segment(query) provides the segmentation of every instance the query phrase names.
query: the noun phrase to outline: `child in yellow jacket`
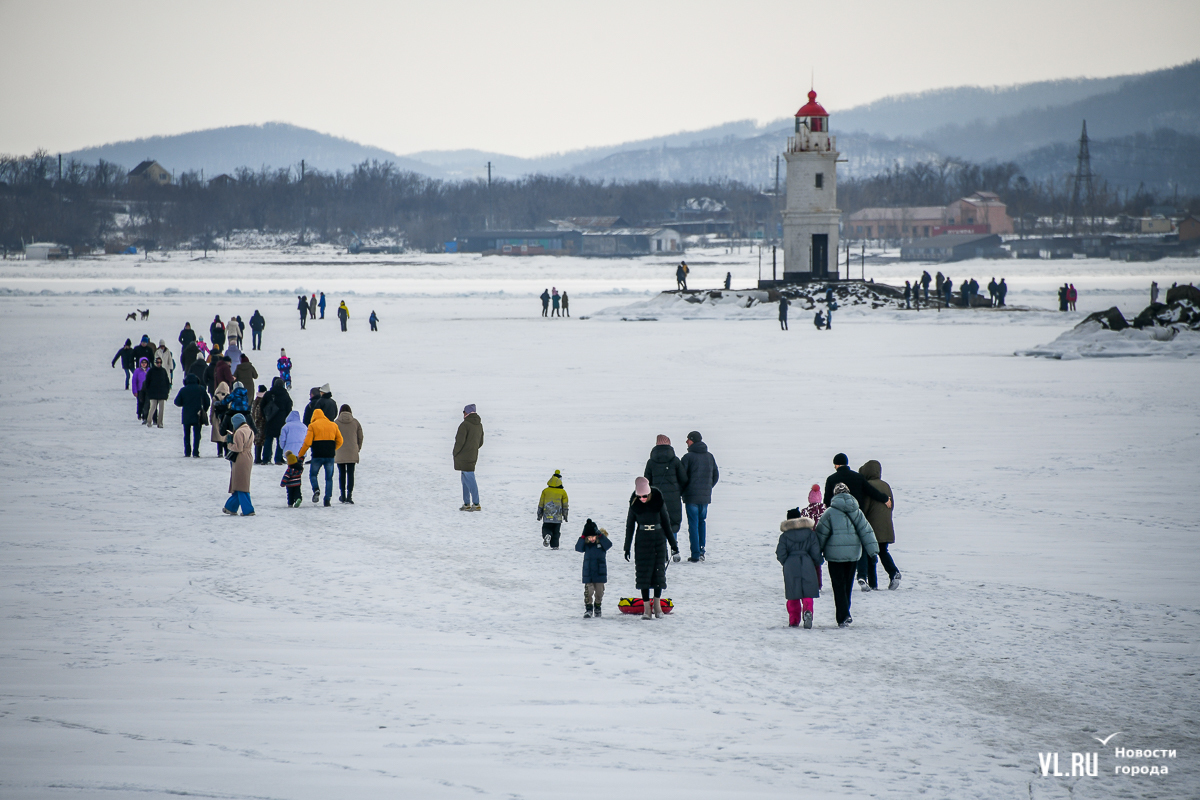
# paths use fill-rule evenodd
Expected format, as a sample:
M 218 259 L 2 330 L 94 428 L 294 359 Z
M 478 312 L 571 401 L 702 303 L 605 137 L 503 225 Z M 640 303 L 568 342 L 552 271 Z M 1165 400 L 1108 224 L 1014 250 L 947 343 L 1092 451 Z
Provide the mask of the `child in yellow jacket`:
M 561 524 L 567 521 L 568 515 L 568 496 L 562 484 L 561 472 L 557 469 L 547 484 L 547 488 L 542 491 L 537 510 L 537 519 L 543 522 L 542 529 L 543 545 L 554 550 L 559 550 L 560 531 Z

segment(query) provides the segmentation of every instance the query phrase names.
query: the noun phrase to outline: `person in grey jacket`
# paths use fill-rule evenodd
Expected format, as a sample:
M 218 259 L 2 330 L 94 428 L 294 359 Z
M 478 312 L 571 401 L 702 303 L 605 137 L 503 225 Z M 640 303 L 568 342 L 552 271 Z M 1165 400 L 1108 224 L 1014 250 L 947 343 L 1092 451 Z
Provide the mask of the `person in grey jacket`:
M 845 484 L 839 483 L 834 487 L 832 502 L 815 527 L 815 531 L 823 556 L 829 563 L 829 570 L 835 601 L 835 613 L 838 626 L 844 628 L 853 622 L 850 612 L 853 585 L 858 560 L 864 550 L 871 556 L 878 555 L 878 546 L 872 528 Z
M 682 520 L 682 488 L 686 481 L 681 461 L 675 452 L 668 437 L 660 434 L 657 438 L 643 473 L 652 487 L 659 489 L 667 508 L 672 527 L 672 533 L 678 534 Z
M 691 554 L 688 561 L 693 563 L 705 560 L 707 507 L 711 502 L 712 488 L 719 482 L 719 473 L 717 465 L 698 431 L 691 431 L 687 437 L 687 452 L 681 460 L 683 479 L 683 489 L 682 496 L 688 521 Z

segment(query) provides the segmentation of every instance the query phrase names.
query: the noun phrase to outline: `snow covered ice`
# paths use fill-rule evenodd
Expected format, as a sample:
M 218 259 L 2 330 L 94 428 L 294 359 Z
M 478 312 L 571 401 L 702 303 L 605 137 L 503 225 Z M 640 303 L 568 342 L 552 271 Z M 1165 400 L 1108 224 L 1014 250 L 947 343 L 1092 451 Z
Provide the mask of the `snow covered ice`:
M 1057 360 L 1017 357 L 1106 307 L 1141 308 L 1151 283 L 1196 280 L 1197 262 L 971 262 L 948 265 L 953 278 L 1007 276 L 1016 312 L 843 309 L 826 333 L 794 306 L 790 333 L 779 332 L 773 304 L 695 319 L 664 313 L 653 323 L 598 312 L 650 300 L 673 284 L 673 262 L 454 256 L 352 257 L 317 248 L 312 251 L 228 251 L 206 261 L 128 257 L 64 263 L 0 262 L 0 388 L 3 500 L 0 506 L 0 797 L 440 798 L 795 797 L 1079 798 L 1200 796 L 1200 555 L 1194 495 L 1200 470 L 1200 371 L 1194 357 Z M 293 360 L 294 400 L 326 381 L 366 431 L 353 506 L 285 508 L 280 466 L 253 469 L 254 519 L 222 517 L 229 471 L 205 436 L 202 459 L 183 459 L 177 408 L 169 406 L 165 430 L 138 427 L 120 369 L 105 367 L 126 337 L 175 340 L 185 319 L 204 334 L 214 314 L 248 316 L 257 308 L 268 318 L 262 351 L 248 353 L 266 378 L 282 346 Z M 839 450 L 856 466 L 875 457 L 894 491 L 900 590 L 854 595 L 852 628 L 836 629 L 830 592 L 817 599 L 814 630 L 788 629 L 776 545 L 779 521 L 826 477 Z M 722 470 L 709 513 L 708 561 L 668 568 L 674 614 L 652 623 L 618 615 L 617 599 L 636 593 L 621 551 L 625 503 L 659 432 L 681 451 L 689 430 L 701 430 Z M 579 556 L 570 548 L 589 516 L 613 535 L 604 619 L 584 620 Z M 463 513 L 450 446 L 465 403 L 477 403 L 487 434 L 478 469 L 483 513 Z M 692 252 L 692 288 L 753 286 L 758 257 Z M 560 468 L 572 503 L 561 552 L 544 549 L 535 515 L 538 493 Z M 1100 752 L 1098 777 L 1043 777 L 1038 753 Z M 537 295 L 551 285 L 570 292 L 572 320 L 542 320 Z M 331 313 L 299 331 L 295 295 L 324 289 Z M 1081 290 L 1078 313 L 1048 311 L 1065 276 Z M 1177 759 L 1115 760 L 1115 746 L 1176 749 Z M 1114 766 L 1162 763 L 1169 776 L 1113 776 Z M 921 271 L 905 263 L 867 274 L 900 285 Z M 332 309 L 347 299 L 351 330 L 341 334 Z M 151 308 L 149 321 L 123 321 L 133 307 Z M 372 308 L 382 319 L 375 335 L 365 322 Z

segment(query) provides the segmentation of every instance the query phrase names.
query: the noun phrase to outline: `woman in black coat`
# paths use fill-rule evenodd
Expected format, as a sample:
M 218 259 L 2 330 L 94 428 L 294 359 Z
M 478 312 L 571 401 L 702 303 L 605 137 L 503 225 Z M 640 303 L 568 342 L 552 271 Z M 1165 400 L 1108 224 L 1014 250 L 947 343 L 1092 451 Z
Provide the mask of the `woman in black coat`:
M 662 591 L 666 586 L 667 549 L 668 543 L 674 561 L 680 561 L 678 546 L 671 528 L 671 523 L 661 492 L 650 487 L 649 482 L 644 476 L 635 479 L 635 493 L 631 501 L 627 517 L 624 550 L 625 560 L 630 561 L 631 547 L 635 556 L 636 587 L 641 591 L 644 610 L 642 619 L 662 618 L 660 600 Z M 654 589 L 654 601 L 650 602 L 650 589 Z
M 686 482 L 686 477 L 680 460 L 674 450 L 668 437 L 660 434 L 646 464 L 644 475 L 650 482 L 650 486 L 659 490 L 663 496 L 670 520 L 672 533 L 678 534 L 681 525 L 682 517 L 682 490 Z
M 278 445 L 278 439 L 289 414 L 293 408 L 292 400 L 281 377 L 274 377 L 270 391 L 263 397 L 262 404 L 264 423 L 263 457 L 264 461 L 271 457 L 271 441 L 276 441 L 274 464 L 283 464 L 283 454 Z

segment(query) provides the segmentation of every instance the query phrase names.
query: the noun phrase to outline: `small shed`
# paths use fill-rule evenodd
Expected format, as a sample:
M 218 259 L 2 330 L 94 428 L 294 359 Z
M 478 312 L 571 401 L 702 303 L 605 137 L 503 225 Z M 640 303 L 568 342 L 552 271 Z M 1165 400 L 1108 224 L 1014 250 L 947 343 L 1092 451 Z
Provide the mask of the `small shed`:
M 1178 225 L 1178 236 L 1180 242 L 1200 239 L 1200 217 L 1193 215 L 1181 220 Z
M 30 243 L 25 245 L 25 256 L 27 260 L 62 260 L 68 258 L 70 254 L 70 248 L 54 243 Z

